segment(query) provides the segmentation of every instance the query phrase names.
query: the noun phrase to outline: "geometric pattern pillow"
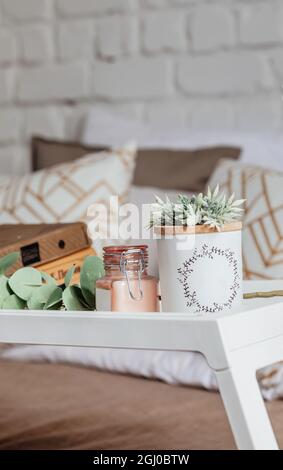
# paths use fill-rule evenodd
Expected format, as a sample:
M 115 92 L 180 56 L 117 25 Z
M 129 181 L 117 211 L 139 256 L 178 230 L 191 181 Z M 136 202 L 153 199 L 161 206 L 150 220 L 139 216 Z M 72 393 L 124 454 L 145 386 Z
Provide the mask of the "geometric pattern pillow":
M 243 220 L 244 225 L 243 232 L 243 261 L 244 275 L 245 279 L 283 279 L 283 174 L 278 171 L 264 169 L 264 168 L 224 160 L 218 165 L 209 182 L 210 187 L 214 187 L 218 184 L 223 191 L 227 194 L 235 193 L 236 197 L 246 199 Z
M 55 223 L 79 221 L 88 221 L 87 213 L 88 207 L 95 203 L 108 204 L 110 196 L 117 195 L 120 203 L 126 202 L 132 180 L 135 167 L 136 149 L 133 144 L 118 150 L 103 151 L 88 155 L 73 162 L 54 166 L 22 177 L 0 177 L 0 224 L 27 223 Z M 100 223 L 107 225 L 107 219 Z

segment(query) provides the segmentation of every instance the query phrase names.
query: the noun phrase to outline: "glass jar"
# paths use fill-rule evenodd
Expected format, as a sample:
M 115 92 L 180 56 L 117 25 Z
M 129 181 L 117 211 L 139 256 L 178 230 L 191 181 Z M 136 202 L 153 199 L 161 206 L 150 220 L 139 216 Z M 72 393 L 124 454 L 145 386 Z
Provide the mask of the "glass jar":
M 148 249 L 147 245 L 138 245 L 134 246 L 112 246 L 104 248 L 104 256 L 105 276 L 97 281 L 96 286 L 96 302 L 98 311 L 135 312 L 153 312 L 158 311 L 158 284 L 156 278 L 147 274 L 148 258 Z

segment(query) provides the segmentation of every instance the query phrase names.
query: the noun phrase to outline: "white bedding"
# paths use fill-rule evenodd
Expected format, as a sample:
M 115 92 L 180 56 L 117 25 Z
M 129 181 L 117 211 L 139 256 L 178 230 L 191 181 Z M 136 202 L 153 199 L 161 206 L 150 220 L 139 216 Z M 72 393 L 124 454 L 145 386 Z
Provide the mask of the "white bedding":
M 148 124 L 139 122 L 137 119 L 130 118 L 117 114 L 108 112 L 96 106 L 89 112 L 82 137 L 82 141 L 86 144 L 119 146 L 132 137 L 137 142 L 139 147 L 148 148 L 162 148 L 189 149 L 223 145 L 238 146 L 242 148 L 241 158 L 243 162 L 248 163 L 283 171 L 283 133 L 279 131 L 243 131 L 237 130 L 233 131 L 221 130 L 202 130 L 154 127 Z
M 41 362 L 64 363 L 103 370 L 111 372 L 122 373 L 154 379 L 158 379 L 170 384 L 196 386 L 211 390 L 218 390 L 216 378 L 213 372 L 209 367 L 204 357 L 200 353 L 188 352 L 150 351 L 134 350 L 124 350 L 100 348 L 86 348 L 42 346 L 20 346 L 2 350 L 1 358 L 8 360 Z M 260 373 L 260 383 L 263 396 L 266 400 L 270 400 L 283 397 L 283 364 L 278 364 L 275 369 L 272 365 Z
M 122 373 L 151 378 L 159 379 L 171 384 L 181 384 L 199 386 L 209 389 L 217 389 L 217 384 L 214 374 L 208 366 L 206 360 L 201 354 L 197 353 L 158 351 L 128 350 L 116 349 L 94 348 L 59 347 L 47 346 L 20 346 L 3 350 L 1 357 L 8 360 L 43 362 L 66 363 L 115 372 Z

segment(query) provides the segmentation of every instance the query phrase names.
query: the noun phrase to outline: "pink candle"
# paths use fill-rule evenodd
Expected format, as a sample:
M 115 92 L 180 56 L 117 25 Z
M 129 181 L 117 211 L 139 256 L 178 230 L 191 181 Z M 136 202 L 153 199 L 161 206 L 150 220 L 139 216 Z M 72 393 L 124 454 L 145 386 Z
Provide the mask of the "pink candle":
M 158 288 L 157 279 L 147 274 L 148 254 L 148 247 L 145 245 L 129 246 L 104 247 L 104 261 L 106 276 L 96 282 L 97 310 L 109 310 L 119 312 L 154 312 L 158 311 Z

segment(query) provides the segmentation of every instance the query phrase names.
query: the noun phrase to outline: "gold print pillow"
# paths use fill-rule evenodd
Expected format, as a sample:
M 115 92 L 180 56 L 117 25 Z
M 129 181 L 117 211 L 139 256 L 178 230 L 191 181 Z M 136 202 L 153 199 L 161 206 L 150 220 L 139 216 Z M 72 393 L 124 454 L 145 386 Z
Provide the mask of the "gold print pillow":
M 243 242 L 243 255 L 244 277 L 247 279 L 270 279 L 283 278 L 283 173 L 273 170 L 269 170 L 259 167 L 236 163 L 224 159 L 219 165 L 212 176 L 209 183 L 212 188 L 219 183 L 221 189 L 228 194 L 234 192 L 237 198 L 242 198 L 246 199 L 244 219 Z
M 110 196 L 117 196 L 120 203 L 125 203 L 132 179 L 135 166 L 136 150 L 134 145 L 129 145 L 119 150 L 104 151 L 87 155 L 70 163 L 59 165 L 21 177 L 0 177 L 0 224 L 27 223 L 50 223 L 71 222 L 80 220 L 87 221 L 87 208 L 95 203 L 108 203 Z

